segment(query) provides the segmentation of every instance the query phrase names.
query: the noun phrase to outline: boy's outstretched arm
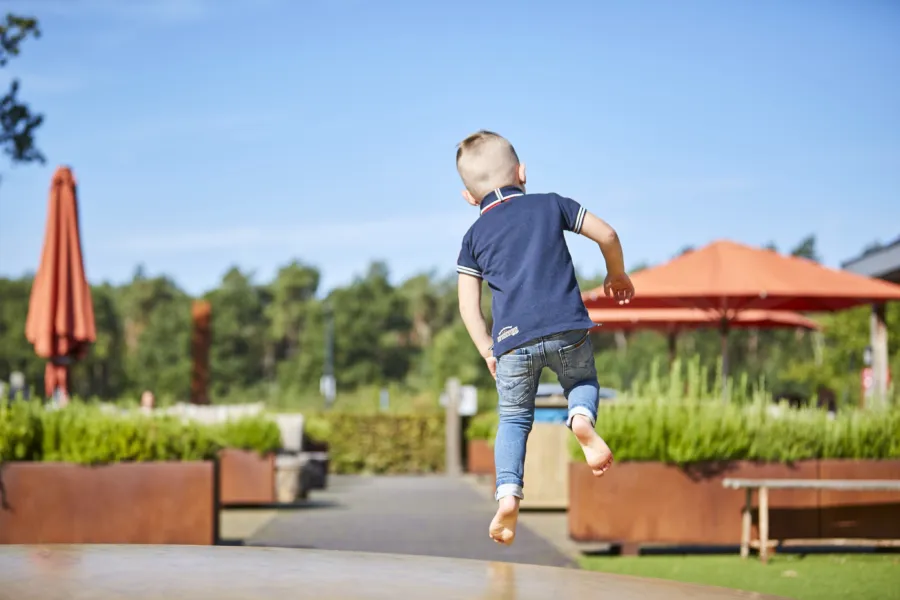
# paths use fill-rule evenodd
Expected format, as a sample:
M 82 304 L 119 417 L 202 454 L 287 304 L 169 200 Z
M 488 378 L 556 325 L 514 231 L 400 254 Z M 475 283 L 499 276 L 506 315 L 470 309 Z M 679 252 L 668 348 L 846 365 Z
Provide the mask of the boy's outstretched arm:
M 496 358 L 492 356 L 493 340 L 487 329 L 487 325 L 481 310 L 482 279 L 470 275 L 460 274 L 458 280 L 458 297 L 460 313 L 464 324 L 472 340 L 488 367 L 493 377 L 496 378 Z
M 607 296 L 615 297 L 619 304 L 627 304 L 634 295 L 634 288 L 626 272 L 623 251 L 618 235 L 613 227 L 598 217 L 586 211 L 580 233 L 598 244 L 606 262 L 607 275 L 604 284 L 604 290 Z

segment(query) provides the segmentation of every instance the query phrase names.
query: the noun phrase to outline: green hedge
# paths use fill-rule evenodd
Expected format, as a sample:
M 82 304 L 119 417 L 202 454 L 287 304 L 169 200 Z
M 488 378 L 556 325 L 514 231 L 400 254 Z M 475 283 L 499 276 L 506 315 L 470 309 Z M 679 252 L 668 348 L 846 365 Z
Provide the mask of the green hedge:
M 656 461 L 684 465 L 705 461 L 726 460 L 751 460 L 788 463 L 805 459 L 827 458 L 836 459 L 879 459 L 900 458 L 900 409 L 844 411 L 831 420 L 824 411 L 815 409 L 784 409 L 776 417 L 768 411 L 774 405 L 762 403 L 742 407 L 717 401 L 687 402 L 630 401 L 600 407 L 597 430 L 614 452 L 617 461 Z M 570 448 L 573 459 L 583 460 L 583 454 L 573 438 Z
M 183 422 L 176 417 L 149 416 L 136 411 L 124 412 L 103 410 L 99 406 L 74 403 L 61 410 L 46 409 L 36 402 L 0 403 L 0 462 L 12 460 L 31 461 L 57 461 L 84 464 L 100 464 L 116 462 L 182 460 L 206 460 L 214 458 L 219 450 L 226 447 L 253 450 L 264 453 L 280 448 L 280 431 L 275 423 L 263 417 L 244 418 L 217 425 L 207 425 L 194 422 Z
M 445 461 L 445 436 L 443 415 L 434 413 L 405 415 L 389 414 L 367 415 L 366 414 L 328 413 L 304 414 L 304 428 L 308 437 L 317 441 L 328 443 L 330 472 L 340 474 L 376 474 L 431 473 L 443 471 Z
M 470 421 L 466 431 L 466 438 L 469 440 L 479 440 L 488 441 L 493 446 L 499 420 L 498 411 L 493 411 L 480 413 L 473 417 Z

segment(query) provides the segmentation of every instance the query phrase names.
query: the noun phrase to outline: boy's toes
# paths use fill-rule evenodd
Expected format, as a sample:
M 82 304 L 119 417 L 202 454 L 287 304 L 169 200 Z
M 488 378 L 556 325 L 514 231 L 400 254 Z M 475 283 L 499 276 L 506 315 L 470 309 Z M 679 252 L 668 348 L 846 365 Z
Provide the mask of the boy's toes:
M 592 473 L 596 476 L 600 476 L 604 474 L 613 464 L 614 460 L 611 454 L 608 459 L 602 464 L 597 467 L 592 467 Z

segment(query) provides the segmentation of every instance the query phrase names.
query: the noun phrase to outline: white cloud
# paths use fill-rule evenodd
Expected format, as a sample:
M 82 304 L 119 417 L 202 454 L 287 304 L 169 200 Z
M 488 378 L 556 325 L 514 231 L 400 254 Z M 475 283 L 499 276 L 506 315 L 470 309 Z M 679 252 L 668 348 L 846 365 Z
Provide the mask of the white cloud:
M 238 227 L 215 230 L 193 230 L 149 232 L 111 240 L 103 245 L 104 250 L 160 255 L 187 252 L 206 252 L 257 249 L 277 249 L 293 252 L 331 248 L 346 251 L 356 249 L 365 251 L 408 248 L 430 243 L 439 238 L 460 238 L 475 217 L 462 213 L 396 216 L 377 220 L 351 222 L 331 221 L 274 228 L 254 227 Z

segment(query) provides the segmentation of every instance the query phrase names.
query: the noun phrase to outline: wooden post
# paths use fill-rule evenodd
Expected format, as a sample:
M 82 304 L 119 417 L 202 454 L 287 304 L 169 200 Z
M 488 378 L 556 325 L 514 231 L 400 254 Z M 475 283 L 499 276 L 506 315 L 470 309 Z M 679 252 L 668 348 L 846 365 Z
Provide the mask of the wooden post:
M 460 403 L 461 387 L 458 379 L 452 378 L 447 381 L 446 395 L 447 399 L 445 410 L 445 474 L 451 476 L 457 476 L 462 473 L 461 458 L 460 420 L 458 409 Z
M 742 522 L 741 543 L 740 556 L 745 559 L 748 558 L 750 545 L 752 525 L 752 488 L 745 488 L 745 505 L 742 514 Z
M 759 545 L 760 559 L 764 564 L 768 559 L 768 547 L 769 525 L 768 498 L 768 488 L 764 486 L 759 488 Z
M 191 349 L 192 361 L 190 387 L 190 400 L 192 404 L 209 404 L 208 388 L 210 376 L 209 369 L 209 355 L 211 340 L 211 306 L 209 302 L 197 299 L 192 306 L 192 320 L 193 324 L 191 336 Z
M 888 346 L 885 303 L 878 303 L 872 305 L 872 312 L 870 320 L 870 330 L 872 353 L 872 373 L 873 377 L 871 397 L 872 405 L 882 405 L 886 402 L 888 387 Z

